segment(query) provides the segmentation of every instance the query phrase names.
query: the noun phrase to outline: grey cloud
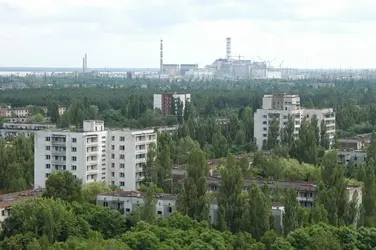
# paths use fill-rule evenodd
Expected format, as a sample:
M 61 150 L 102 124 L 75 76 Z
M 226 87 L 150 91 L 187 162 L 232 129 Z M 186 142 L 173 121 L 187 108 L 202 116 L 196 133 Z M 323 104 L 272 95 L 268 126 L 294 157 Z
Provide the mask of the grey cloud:
M 70 9 L 58 15 L 50 16 L 37 16 L 26 12 L 21 9 L 14 8 L 11 4 L 4 3 L 0 3 L 0 23 L 8 25 L 28 25 L 28 27 L 36 26 L 57 25 L 64 32 L 72 27 L 78 26 L 93 25 L 97 26 L 97 32 L 105 33 L 126 34 L 130 34 L 146 32 L 155 32 L 194 20 L 203 21 L 209 21 L 243 19 L 259 21 L 281 22 L 284 21 L 299 22 L 299 27 L 306 25 L 306 30 L 317 28 L 312 26 L 311 22 L 316 21 L 318 25 L 321 22 L 332 22 L 333 27 L 339 23 L 344 22 L 376 21 L 376 18 L 373 13 L 374 8 L 368 8 L 360 5 L 354 9 L 326 18 L 307 18 L 298 16 L 295 10 L 297 2 L 292 2 L 288 0 L 264 0 L 260 1 L 244 0 L 234 1 L 241 6 L 227 6 L 228 0 L 207 0 L 203 1 L 195 0 L 178 1 L 174 0 L 169 0 L 163 5 L 150 5 L 147 0 L 139 0 L 139 8 L 134 10 L 123 10 L 115 7 L 111 8 L 85 7 Z M 329 32 L 336 32 L 336 28 L 320 27 L 324 30 L 332 30 Z

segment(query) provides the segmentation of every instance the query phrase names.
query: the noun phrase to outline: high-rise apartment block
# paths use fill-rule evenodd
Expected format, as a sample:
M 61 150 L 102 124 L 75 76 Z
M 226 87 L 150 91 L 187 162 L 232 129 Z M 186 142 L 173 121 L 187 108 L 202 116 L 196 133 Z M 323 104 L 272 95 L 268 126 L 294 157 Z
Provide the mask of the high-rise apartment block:
M 54 171 L 64 170 L 69 171 L 85 183 L 105 181 L 108 185 L 117 185 L 122 189 L 133 190 L 138 189 L 144 177 L 142 165 L 146 163 L 148 147 L 152 143 L 157 143 L 157 134 L 153 129 L 143 130 L 105 130 L 103 121 L 88 120 L 83 122 L 83 129 L 80 131 L 68 131 L 58 130 L 38 131 L 35 136 L 35 143 L 34 188 L 44 188 L 46 179 Z
M 184 110 L 186 103 L 190 102 L 191 100 L 191 94 L 187 94 L 169 93 L 165 93 L 163 94 L 154 94 L 154 109 L 158 109 L 161 110 L 162 114 L 165 115 L 170 115 L 172 111 L 172 106 L 173 104 L 176 108 L 177 100 L 178 100 L 182 103 L 183 107 L 183 111 Z
M 282 93 L 284 94 L 263 95 L 262 109 L 257 109 L 254 115 L 254 135 L 258 148 L 261 149 L 267 144 L 269 125 L 273 119 L 279 120 L 279 128 L 283 129 L 287 123 L 289 114 L 294 119 L 295 129 L 294 133 L 296 137 L 298 136 L 301 123 L 304 119 L 310 120 L 315 114 L 317 118 L 319 127 L 322 120 L 324 120 L 327 130 L 329 136 L 330 144 L 333 142 L 335 134 L 335 114 L 332 108 L 322 109 L 306 109 L 300 107 L 300 99 L 299 95 L 291 95 Z

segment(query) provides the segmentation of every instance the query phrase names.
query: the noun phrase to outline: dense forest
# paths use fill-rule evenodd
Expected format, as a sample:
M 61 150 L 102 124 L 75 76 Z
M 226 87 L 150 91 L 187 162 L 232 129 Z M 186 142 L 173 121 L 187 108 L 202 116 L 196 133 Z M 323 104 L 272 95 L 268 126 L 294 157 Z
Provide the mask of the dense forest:
M 157 147 L 152 147 L 148 154 L 148 160 L 144 167 L 145 179 L 146 205 L 125 218 L 120 212 L 93 205 L 95 195 L 110 189 L 100 183 L 84 186 L 68 172 L 55 173 L 49 177 L 43 197 L 18 204 L 12 208 L 12 216 L 4 221 L 0 249 L 243 249 L 376 249 L 376 133 L 367 151 L 367 162 L 363 165 L 338 165 L 336 151 L 329 149 L 328 139 L 315 118 L 301 123 L 298 140 L 293 140 L 289 124 L 281 131 L 274 122 L 270 125 L 268 142 L 265 149 L 270 150 L 268 155 L 256 148 L 253 138 L 253 113 L 261 104 L 263 94 L 278 93 L 300 94 L 302 106 L 319 108 L 332 107 L 336 111 L 337 138 L 355 134 L 373 132 L 376 125 L 375 113 L 376 106 L 374 82 L 363 80 L 337 81 L 334 87 L 314 88 L 308 80 L 297 82 L 293 85 L 285 82 L 203 82 L 199 83 L 181 82 L 162 82 L 139 80 L 102 84 L 87 84 L 77 88 L 49 88 L 0 91 L 0 103 L 8 103 L 15 107 L 29 105 L 48 106 L 51 119 L 63 127 L 70 125 L 80 126 L 82 119 L 104 119 L 107 125 L 113 127 L 126 126 L 136 128 L 179 124 L 178 130 L 174 134 L 162 133 L 158 135 Z M 33 185 L 33 139 L 16 138 L 8 141 L 0 141 L 0 170 L 0 189 L 3 193 L 28 189 Z M 317 184 L 317 197 L 311 210 L 300 207 L 296 197 L 296 191 L 277 188 L 271 190 L 266 186 L 251 185 L 244 191 L 245 178 L 271 180 L 311 181 Z M 165 117 L 152 110 L 153 94 L 166 91 L 186 92 L 192 94 L 192 103 L 173 115 Z M 175 193 L 178 197 L 178 212 L 166 219 L 155 217 L 154 195 L 157 192 Z M 216 194 L 207 194 L 208 159 L 222 159 L 214 174 L 221 177 L 221 187 Z M 276 232 L 270 210 L 272 202 L 281 202 L 285 208 L 282 232 Z M 174 164 L 187 164 L 187 174 L 176 186 L 172 182 L 172 168 Z M 210 225 L 208 208 L 212 198 L 218 201 L 218 225 Z M 349 184 L 361 185 L 362 193 L 348 199 L 346 191 Z M 67 112 L 61 116 L 56 115 L 56 108 L 59 104 L 69 107 Z M 240 153 L 251 157 L 236 158 Z M 217 121 L 226 118 L 226 123 Z M 361 206 L 356 202 L 362 198 Z

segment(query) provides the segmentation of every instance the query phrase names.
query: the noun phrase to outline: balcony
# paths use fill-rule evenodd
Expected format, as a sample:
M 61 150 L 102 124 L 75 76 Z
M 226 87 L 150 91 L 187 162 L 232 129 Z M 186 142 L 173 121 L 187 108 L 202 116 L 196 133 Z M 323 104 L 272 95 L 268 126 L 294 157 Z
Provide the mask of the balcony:
M 51 153 L 52 155 L 61 156 L 66 156 L 66 151 L 62 151 L 52 150 Z
M 59 146 L 65 146 L 66 145 L 66 141 L 58 140 L 52 140 L 51 143 L 52 145 Z
M 98 149 L 97 151 L 88 151 L 86 154 L 87 156 L 98 155 L 99 153 Z
M 298 196 L 297 199 L 299 202 L 313 202 L 314 200 L 314 198 L 312 197 L 306 197 Z
M 139 158 L 137 159 L 136 157 L 135 162 L 138 163 L 145 163 L 146 162 L 146 158 Z
M 51 162 L 54 166 L 54 164 L 57 165 L 65 165 L 66 164 L 66 160 L 60 159 L 57 160 L 53 158 L 52 160 L 51 158 Z

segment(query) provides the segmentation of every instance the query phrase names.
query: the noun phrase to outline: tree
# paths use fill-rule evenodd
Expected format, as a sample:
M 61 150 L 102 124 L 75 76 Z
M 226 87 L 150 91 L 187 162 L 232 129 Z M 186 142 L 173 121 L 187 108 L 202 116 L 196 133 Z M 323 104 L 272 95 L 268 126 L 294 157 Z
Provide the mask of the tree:
M 52 123 L 56 123 L 59 122 L 60 117 L 58 104 L 54 101 L 50 101 L 48 104 L 47 111 L 47 116 L 50 117 Z
M 326 125 L 324 120 L 322 120 L 320 126 L 320 146 L 324 148 L 325 149 L 329 149 L 330 142 L 329 139 L 329 135 L 327 134 L 327 130 Z
M 295 125 L 294 118 L 292 115 L 288 115 L 288 120 L 286 124 L 282 130 L 281 131 L 281 144 L 289 149 L 292 147 L 295 139 L 294 137 Z
M 207 220 L 209 216 L 209 206 L 208 201 L 206 195 L 206 180 L 208 173 L 208 166 L 206 160 L 205 155 L 199 148 L 194 148 L 189 157 L 186 177 L 184 179 L 179 192 L 177 204 L 178 208 L 182 213 L 200 221 L 203 220 Z
M 85 185 L 83 185 L 82 191 L 83 201 L 89 202 L 95 204 L 96 200 L 96 196 L 99 194 L 111 191 L 111 190 L 107 185 L 105 182 L 93 182 Z
M 372 227 L 376 225 L 376 198 L 375 200 L 376 194 L 376 180 L 374 168 L 374 165 L 370 165 L 375 161 L 371 161 L 365 168 L 365 173 L 366 173 L 363 180 L 364 184 L 363 193 L 362 203 L 364 208 L 364 220 L 365 226 L 369 226 Z
M 322 183 L 319 185 L 317 193 L 317 198 L 321 205 L 323 204 L 328 213 L 328 219 L 330 224 L 335 225 L 343 225 L 344 223 L 343 219 L 348 205 L 347 184 L 344 175 L 343 167 L 338 165 L 337 160 L 337 153 L 334 151 L 330 151 L 322 158 L 321 175 Z
M 316 164 L 317 162 L 318 150 L 316 142 L 316 137 L 315 132 L 309 122 L 304 119 L 301 123 L 298 140 L 296 140 L 293 147 L 291 151 L 291 156 L 295 158 L 300 162 L 304 162 L 312 164 Z
M 141 207 L 140 216 L 141 220 L 146 222 L 151 223 L 155 220 L 156 216 L 156 202 L 155 196 L 157 188 L 158 187 L 154 184 L 153 184 L 151 185 L 150 185 L 146 193 L 144 201 L 144 205 Z
M 279 119 L 278 121 L 275 117 L 271 123 L 270 123 L 268 131 L 267 148 L 270 149 L 274 149 L 279 143 L 278 138 L 280 133 L 279 130 Z
M 368 146 L 367 151 L 367 155 L 366 159 L 367 163 L 371 158 L 375 161 L 376 161 L 376 132 L 373 132 L 372 135 L 371 140 L 371 144 Z
M 33 233 L 35 237 L 39 238 L 46 235 L 49 242 L 52 243 L 56 241 L 65 241 L 70 236 L 85 236 L 88 230 L 88 226 L 86 222 L 78 218 L 65 202 L 59 199 L 41 198 L 34 198 L 23 202 L 12 207 L 12 215 L 3 222 L 4 236 L 10 237 L 21 234 Z
M 148 145 L 147 159 L 146 163 L 142 165 L 143 168 L 144 178 L 143 182 L 145 183 L 154 182 L 156 183 L 156 171 L 157 173 L 156 164 L 157 153 L 156 150 L 156 145 L 153 143 L 152 143 Z
M 218 196 L 218 204 L 224 208 L 224 213 L 226 226 L 231 232 L 236 233 L 239 229 L 240 231 L 241 217 L 243 213 L 242 207 L 244 207 L 243 200 L 241 196 L 244 185 L 244 182 L 241 169 L 237 166 L 235 156 L 228 156 L 227 158 L 225 167 L 221 168 L 220 172 L 221 174 L 221 179 L 220 188 Z
M 295 189 L 285 190 L 284 201 L 285 212 L 283 218 L 283 231 L 285 235 L 286 235 L 297 228 L 298 226 L 298 213 L 299 205 L 297 201 L 297 195 Z
M 244 212 L 242 218 L 242 230 L 250 233 L 256 240 L 260 239 L 263 234 L 270 229 L 270 223 L 269 219 L 271 215 L 271 210 L 269 206 L 270 204 L 270 197 L 265 196 L 261 189 L 255 184 L 253 182 L 248 192 L 248 201 L 244 209 Z
M 69 202 L 76 201 L 82 201 L 82 184 L 81 180 L 76 178 L 73 174 L 67 171 L 58 171 L 51 174 L 46 181 L 46 187 L 44 195 L 47 197 L 60 198 Z

